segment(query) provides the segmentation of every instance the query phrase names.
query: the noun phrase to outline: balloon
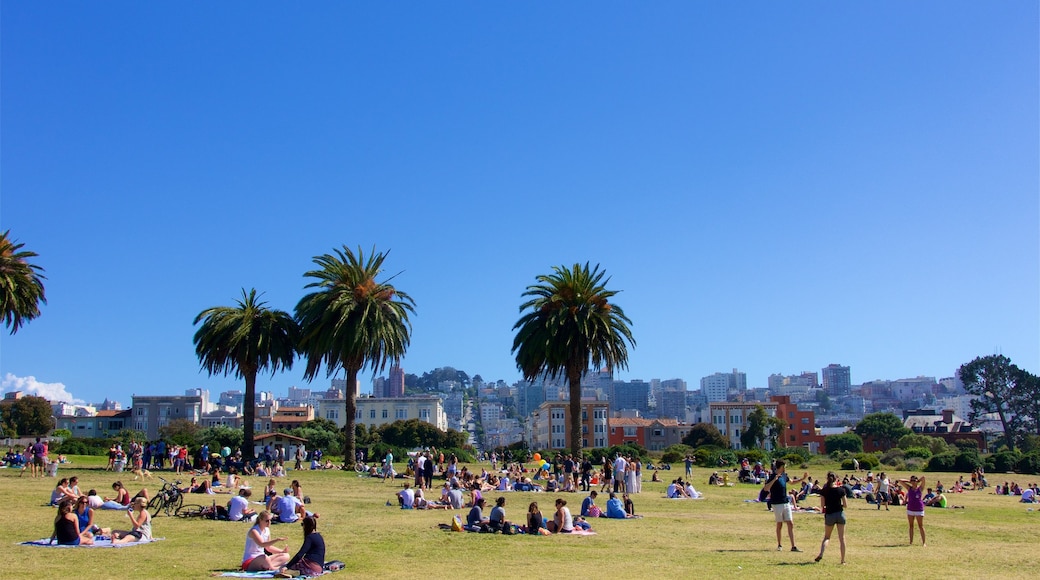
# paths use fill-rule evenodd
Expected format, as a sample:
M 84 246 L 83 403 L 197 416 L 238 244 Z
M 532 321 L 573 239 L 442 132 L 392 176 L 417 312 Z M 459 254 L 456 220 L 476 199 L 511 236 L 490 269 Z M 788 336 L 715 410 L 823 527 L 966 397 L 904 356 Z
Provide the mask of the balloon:
M 533 461 L 537 464 L 541 462 L 541 457 L 540 453 L 534 453 L 533 456 Z

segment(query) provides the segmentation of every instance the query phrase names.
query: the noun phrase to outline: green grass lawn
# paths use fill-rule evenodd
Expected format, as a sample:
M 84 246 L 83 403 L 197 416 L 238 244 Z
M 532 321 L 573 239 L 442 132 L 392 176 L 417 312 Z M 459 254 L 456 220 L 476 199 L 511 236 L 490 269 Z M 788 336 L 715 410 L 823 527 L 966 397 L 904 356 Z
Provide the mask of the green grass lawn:
M 592 522 L 597 535 L 537 537 L 443 532 L 436 525 L 448 522 L 452 512 L 403 510 L 385 505 L 400 486 L 343 472 L 291 472 L 278 488 L 297 478 L 313 501 L 308 508 L 321 514 L 318 527 L 326 540 L 329 558 L 347 562 L 345 577 L 413 578 L 417 575 L 528 577 L 539 575 L 611 576 L 620 578 L 819 577 L 838 574 L 862 578 L 1033 578 L 1037 572 L 1036 534 L 1040 531 L 1040 511 L 987 490 L 948 496 L 966 509 L 929 510 L 926 515 L 927 547 L 909 546 L 904 507 L 880 511 L 860 500 L 851 500 L 847 514 L 848 566 L 840 566 L 836 535 L 822 563 L 813 563 L 823 532 L 822 515 L 795 514 L 796 540 L 805 553 L 775 552 L 775 520 L 762 504 L 745 502 L 757 496 L 758 486 L 738 484 L 727 488 L 707 488 L 709 470 L 696 468 L 693 482 L 708 497 L 701 501 L 664 499 L 667 482 L 651 483 L 646 472 L 642 493 L 633 497 L 642 519 L 622 521 L 601 519 Z M 123 549 L 56 549 L 16 546 L 18 542 L 50 536 L 55 510 L 45 505 L 57 480 L 20 477 L 17 469 L 0 469 L 0 498 L 8 507 L 0 536 L 10 567 L 0 575 L 5 578 L 200 578 L 237 567 L 241 559 L 248 524 L 158 517 L 153 520 L 153 534 L 165 541 Z M 81 491 L 95 488 L 104 496 L 118 475 L 133 494 L 142 486 L 129 473 L 115 474 L 101 471 L 102 458 L 73 457 L 74 464 L 60 468 L 59 476 L 79 475 Z M 584 493 L 555 494 L 507 492 L 507 518 L 521 523 L 530 501 L 537 501 L 547 515 L 556 496 L 564 496 L 577 514 Z M 104 527 L 125 528 L 128 520 L 124 512 L 100 511 L 95 520 Z M 272 536 L 288 536 L 293 551 L 301 544 L 299 525 L 274 526 Z M 926 474 L 928 480 L 954 481 L 958 474 Z M 829 466 L 825 464 L 809 469 L 812 476 L 823 478 Z M 1005 479 L 1027 483 L 1037 476 L 1009 476 Z M 681 468 L 662 472 L 662 479 L 683 474 Z M 250 483 L 259 490 L 266 480 L 251 478 Z M 229 495 L 203 496 L 226 503 Z M 489 505 L 501 494 L 488 492 Z M 990 474 L 991 483 L 1006 477 Z M 157 480 L 144 484 L 157 490 Z

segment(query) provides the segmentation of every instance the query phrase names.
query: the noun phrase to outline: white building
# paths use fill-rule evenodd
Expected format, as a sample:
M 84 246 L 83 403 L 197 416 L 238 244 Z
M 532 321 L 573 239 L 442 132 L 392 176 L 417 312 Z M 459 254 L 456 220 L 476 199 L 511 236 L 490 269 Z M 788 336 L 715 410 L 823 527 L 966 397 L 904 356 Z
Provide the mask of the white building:
M 746 428 L 748 423 L 747 418 L 760 404 L 769 416 L 777 416 L 778 405 L 774 402 L 763 403 L 759 402 L 710 402 L 709 407 L 709 413 L 712 423 L 730 443 L 730 447 L 734 449 L 742 448 L 740 437 Z M 767 448 L 771 449 L 771 445 L 767 441 Z

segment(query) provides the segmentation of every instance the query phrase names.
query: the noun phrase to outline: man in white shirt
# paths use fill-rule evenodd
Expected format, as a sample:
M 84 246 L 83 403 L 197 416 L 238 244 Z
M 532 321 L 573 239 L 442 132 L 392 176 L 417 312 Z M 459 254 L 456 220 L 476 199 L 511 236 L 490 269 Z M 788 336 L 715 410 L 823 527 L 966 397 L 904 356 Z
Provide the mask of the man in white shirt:
M 403 509 L 414 509 L 415 493 L 411 488 L 410 483 L 406 482 L 403 489 L 397 493 L 399 503 Z
M 886 511 L 889 511 L 890 497 L 889 490 L 890 492 L 890 482 L 885 472 L 882 472 L 879 477 L 877 499 L 876 497 L 877 509 L 880 510 L 882 504 L 884 502 Z
M 614 492 L 616 493 L 625 491 L 625 471 L 627 467 L 627 460 L 619 454 L 614 462 L 613 484 Z
M 239 489 L 239 494 L 230 500 L 228 506 L 228 519 L 231 521 L 240 521 L 253 517 L 256 512 L 248 507 L 249 504 L 248 499 L 251 495 L 251 490 L 247 488 Z

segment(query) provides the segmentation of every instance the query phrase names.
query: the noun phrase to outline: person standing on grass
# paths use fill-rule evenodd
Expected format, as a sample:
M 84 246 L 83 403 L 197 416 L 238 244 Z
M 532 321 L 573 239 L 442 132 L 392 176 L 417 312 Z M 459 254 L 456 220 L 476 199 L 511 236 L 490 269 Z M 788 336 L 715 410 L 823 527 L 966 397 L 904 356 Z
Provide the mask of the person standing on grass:
M 925 481 L 924 477 L 918 478 L 915 474 L 908 480 L 901 479 L 897 482 L 905 488 L 907 497 L 906 501 L 909 532 L 909 542 L 912 546 L 914 539 L 914 527 L 915 519 L 920 531 L 921 541 L 922 547 L 926 546 L 926 539 L 923 521 L 925 507 L 923 501 L 923 492 Z
M 890 499 L 890 482 L 885 472 L 882 472 L 879 477 L 878 482 L 878 491 L 876 501 L 878 510 L 880 511 L 882 503 L 884 503 L 886 511 L 889 511 Z
M 844 488 L 836 484 L 838 478 L 834 472 L 828 472 L 827 481 L 820 493 L 821 497 L 821 507 L 825 515 L 825 534 L 821 544 L 819 553 L 814 561 L 819 562 L 822 558 L 834 528 L 837 527 L 842 565 L 846 564 L 846 547 L 844 531 L 846 522 L 844 510 L 847 506 Z
M 782 551 L 782 527 L 786 524 L 792 552 L 802 552 L 796 545 L 793 528 L 793 513 L 787 489 L 788 483 L 799 484 L 809 477 L 807 473 L 797 480 L 790 480 L 786 473 L 786 461 L 777 459 L 773 477 L 768 480 L 762 488 L 769 493 L 769 503 L 775 516 L 777 545 L 777 551 Z

